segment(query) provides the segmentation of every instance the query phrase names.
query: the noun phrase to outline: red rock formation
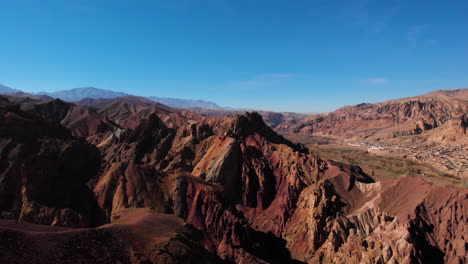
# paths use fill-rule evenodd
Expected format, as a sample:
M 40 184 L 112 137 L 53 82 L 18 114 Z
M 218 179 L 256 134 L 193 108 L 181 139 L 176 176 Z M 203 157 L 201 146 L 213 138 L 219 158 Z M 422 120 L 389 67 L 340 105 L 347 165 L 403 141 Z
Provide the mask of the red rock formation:
M 313 116 L 296 123 L 287 122 L 278 126 L 277 131 L 296 133 L 332 136 L 341 138 L 362 140 L 369 139 L 385 139 L 418 134 L 430 138 L 434 141 L 451 141 L 464 140 L 465 130 L 463 123 L 458 127 L 450 124 L 453 122 L 459 123 L 460 118 L 463 121 L 468 110 L 468 89 L 460 89 L 435 92 L 420 96 L 388 101 L 381 103 L 369 104 L 365 103 L 353 106 L 347 106 L 330 113 Z M 437 128 L 435 135 L 426 131 L 432 131 Z
M 92 194 L 85 184 L 91 177 L 96 176 L 100 163 L 100 154 L 94 146 L 85 142 L 74 139 L 65 128 L 34 115 L 21 110 L 18 105 L 12 104 L 4 99 L 0 99 L 0 210 L 2 218 L 15 219 L 36 223 L 68 226 L 83 227 L 95 225 L 99 221 L 96 217 L 99 211 Z
M 82 208 L 92 208 L 85 198 L 91 187 L 94 192 L 94 201 L 113 224 L 94 229 L 62 231 L 40 237 L 25 231 L 2 230 L 0 234 L 21 247 L 23 241 L 34 244 L 52 237 L 64 244 L 83 247 L 83 252 L 57 246 L 52 256 L 65 252 L 81 258 L 99 259 L 94 250 L 98 246 L 115 261 L 140 263 L 178 263 L 204 261 L 235 263 L 425 263 L 430 260 L 451 263 L 466 263 L 467 191 L 433 186 L 420 179 L 410 178 L 376 183 L 359 168 L 320 159 L 306 149 L 283 138 L 266 125 L 259 114 L 254 113 L 225 117 L 203 117 L 186 113 L 154 109 L 145 114 L 146 106 L 112 108 L 112 117 L 107 116 L 106 106 L 92 110 L 111 123 L 105 133 L 100 129 L 92 130 L 87 139 L 100 150 L 102 158 L 99 171 L 92 164 L 98 160 L 93 154 L 97 150 L 86 142 L 75 140 L 65 128 L 51 122 L 64 119 L 46 115 L 49 120 L 39 118 L 4 100 L 0 114 L 1 162 L 0 172 L 2 177 L 0 196 L 9 198 L 0 208 L 12 218 L 47 224 L 78 226 L 92 226 L 91 216 L 96 217 L 99 210 L 83 212 Z M 14 156 L 12 151 L 17 145 L 41 144 L 42 151 L 36 150 Z M 33 164 L 34 170 L 11 174 L 12 163 Z M 64 171 L 68 172 L 63 183 L 42 188 L 43 183 L 57 181 Z M 25 204 L 32 209 L 29 218 L 20 217 Z M 0 243 L 9 259 L 13 258 L 13 249 Z M 20 127 L 37 128 L 33 138 L 30 132 L 19 131 Z M 152 212 L 149 216 L 141 211 L 128 208 L 149 208 Z M 40 198 L 53 197 L 52 201 L 61 200 L 60 205 Z M 26 253 L 19 256 L 18 261 L 32 257 Z M 95 241 L 88 245 L 83 236 Z M 46 113 L 57 113 L 48 107 Z M 135 120 L 135 114 L 145 116 Z

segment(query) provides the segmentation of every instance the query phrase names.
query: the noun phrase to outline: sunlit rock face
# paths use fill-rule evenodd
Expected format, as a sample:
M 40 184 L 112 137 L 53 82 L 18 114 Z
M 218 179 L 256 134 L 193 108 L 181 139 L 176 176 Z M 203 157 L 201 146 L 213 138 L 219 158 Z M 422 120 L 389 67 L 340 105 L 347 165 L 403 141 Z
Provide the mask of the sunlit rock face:
M 429 143 L 458 144 L 468 144 L 466 135 L 468 104 L 468 89 L 460 89 L 456 90 L 442 90 L 419 96 L 387 101 L 380 103 L 364 103 L 352 106 L 347 106 L 330 113 L 312 116 L 297 122 L 286 121 L 275 128 L 279 131 L 309 135 L 311 134 L 363 141 L 368 141 L 398 139 L 403 139 L 408 136 L 417 135 Z

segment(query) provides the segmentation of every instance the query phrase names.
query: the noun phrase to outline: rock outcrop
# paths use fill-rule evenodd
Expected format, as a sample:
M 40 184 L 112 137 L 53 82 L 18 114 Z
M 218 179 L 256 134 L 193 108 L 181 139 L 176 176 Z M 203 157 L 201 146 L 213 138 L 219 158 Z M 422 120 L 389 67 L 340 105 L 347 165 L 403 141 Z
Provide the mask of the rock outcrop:
M 347 106 L 330 113 L 317 115 L 311 117 L 298 122 L 286 122 L 280 125 L 276 129 L 283 132 L 329 136 L 348 139 L 363 140 L 381 140 L 414 135 L 420 135 L 434 142 L 449 142 L 466 143 L 466 126 L 464 121 L 468 110 L 468 89 L 461 89 L 435 92 L 420 96 L 388 101 L 374 104 L 365 103 L 352 106 Z
M 13 104 L 2 98 L 0 102 L 0 212 L 3 219 L 13 219 L 35 223 L 76 227 L 85 227 L 99 224 L 99 209 L 92 193 L 86 186 L 86 182 L 93 177 L 97 176 L 100 165 L 100 154 L 97 148 L 87 142 L 76 139 L 63 127 L 20 109 L 18 105 Z

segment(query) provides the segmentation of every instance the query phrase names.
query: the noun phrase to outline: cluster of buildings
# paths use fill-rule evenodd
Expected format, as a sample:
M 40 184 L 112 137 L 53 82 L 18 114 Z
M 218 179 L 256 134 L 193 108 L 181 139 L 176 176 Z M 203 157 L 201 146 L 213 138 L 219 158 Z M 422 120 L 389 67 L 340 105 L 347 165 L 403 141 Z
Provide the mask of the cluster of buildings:
M 365 148 L 370 152 L 382 155 L 392 155 L 405 156 L 421 162 L 429 163 L 434 167 L 455 176 L 463 178 L 468 178 L 468 146 L 464 145 L 444 145 L 436 143 L 426 144 L 399 144 L 379 142 L 380 143 L 354 142 L 347 145 Z

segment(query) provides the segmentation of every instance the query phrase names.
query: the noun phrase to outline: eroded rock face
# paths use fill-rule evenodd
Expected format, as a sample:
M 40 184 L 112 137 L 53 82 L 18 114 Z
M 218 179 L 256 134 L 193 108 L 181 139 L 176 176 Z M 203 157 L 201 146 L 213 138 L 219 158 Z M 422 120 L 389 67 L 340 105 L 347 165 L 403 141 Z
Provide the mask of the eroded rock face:
M 462 240 L 459 232 L 466 232 L 466 198 L 468 194 L 466 190 L 450 190 L 432 186 L 421 180 L 409 177 L 393 182 L 363 184 L 359 182 L 350 190 L 346 192 L 346 185 L 340 177 L 335 177 L 327 181 L 333 184 L 320 192 L 313 188 L 300 200 L 301 206 L 293 217 L 286 238 L 289 242 L 293 257 L 311 263 L 462 263 L 466 261 L 466 249 L 463 243 L 457 243 L 456 249 L 448 244 Z M 438 216 L 439 209 L 447 213 L 443 216 Z M 331 187 L 335 190 L 327 195 L 326 190 Z M 445 228 L 449 222 L 454 225 L 450 228 Z M 457 229 L 456 233 L 452 232 L 451 228 Z M 415 188 L 421 189 L 415 192 Z
M 404 136 L 419 135 L 433 142 L 447 142 L 458 141 L 466 143 L 464 139 L 466 132 L 464 122 L 466 113 L 468 109 L 468 89 L 458 89 L 451 93 L 442 91 L 420 96 L 395 100 L 372 104 L 365 103 L 352 106 L 347 106 L 330 113 L 313 116 L 295 123 L 288 122 L 278 125 L 276 129 L 284 132 L 330 136 L 358 140 L 377 140 L 397 138 Z M 438 137 L 428 132 L 436 130 Z
M 98 221 L 98 208 L 92 193 L 85 185 L 90 178 L 97 175 L 100 164 L 100 153 L 94 146 L 86 142 L 74 139 L 67 130 L 60 126 L 23 111 L 17 106 L 3 101 L 0 111 L 0 209 L 2 218 L 13 219 L 35 223 L 79 227 L 85 227 L 95 225 Z
M 164 159 L 151 158 L 146 162 L 155 165 L 154 179 L 159 181 L 159 190 L 152 192 L 163 194 L 153 200 L 155 204 L 172 204 L 171 208 L 161 206 L 159 210 L 177 214 L 203 232 L 205 249 L 226 261 L 253 263 L 282 263 L 295 260 L 311 263 L 378 262 L 410 263 L 424 260 L 423 255 L 439 247 L 431 242 L 433 237 L 419 237 L 418 233 L 428 233 L 427 227 L 433 223 L 423 224 L 418 220 L 422 199 L 409 199 L 406 192 L 421 184 L 412 180 L 388 183 L 375 183 L 357 167 L 348 166 L 330 161 L 325 162 L 310 154 L 304 149 L 285 140 L 273 132 L 254 113 L 245 116 L 225 118 L 210 118 L 187 127 L 180 127 L 175 133 L 170 150 L 155 147 L 153 152 L 163 151 L 167 154 Z M 459 258 L 459 253 L 451 253 L 444 249 L 447 255 L 437 255 L 448 261 Z M 198 137 L 196 132 L 203 127 L 210 132 L 204 137 Z M 273 257 L 266 254 L 272 247 L 278 254 Z M 381 198 L 388 194 L 392 194 L 392 198 Z M 415 193 L 424 196 L 425 191 Z M 401 190 L 397 186 L 408 186 Z M 402 207 L 409 200 L 414 201 Z M 428 190 L 435 187 L 427 185 Z M 186 173 L 180 168 L 186 168 Z
M 468 190 L 434 187 L 421 179 L 408 177 L 395 181 L 375 182 L 359 168 L 321 159 L 302 146 L 294 144 L 276 133 L 264 123 L 260 115 L 255 113 L 225 117 L 204 117 L 141 105 L 130 108 L 104 104 L 93 110 L 110 122 L 106 129 L 92 129 L 87 139 L 97 147 L 72 137 L 69 131 L 51 120 L 31 118 L 32 113 L 23 111 L 16 105 L 3 101 L 0 122 L 19 126 L 0 126 L 2 179 L 1 200 L 2 216 L 38 223 L 68 226 L 90 226 L 99 211 L 112 224 L 86 231 L 92 239 L 114 242 L 116 247 L 90 243 L 102 249 L 115 261 L 139 263 L 183 263 L 204 261 L 231 263 L 425 263 L 432 261 L 451 263 L 466 263 Z M 79 229 L 70 233 L 57 235 L 66 241 L 74 240 L 85 231 Z M 38 127 L 33 137 L 24 132 L 14 133 L 20 127 Z M 13 241 L 29 235 L 0 231 Z M 89 246 L 83 246 L 92 258 L 98 258 Z M 94 204 L 98 209 L 85 211 Z M 38 237 L 29 237 L 32 244 Z M 51 180 L 57 184 L 43 184 Z M 114 113 L 111 118 L 105 112 Z

